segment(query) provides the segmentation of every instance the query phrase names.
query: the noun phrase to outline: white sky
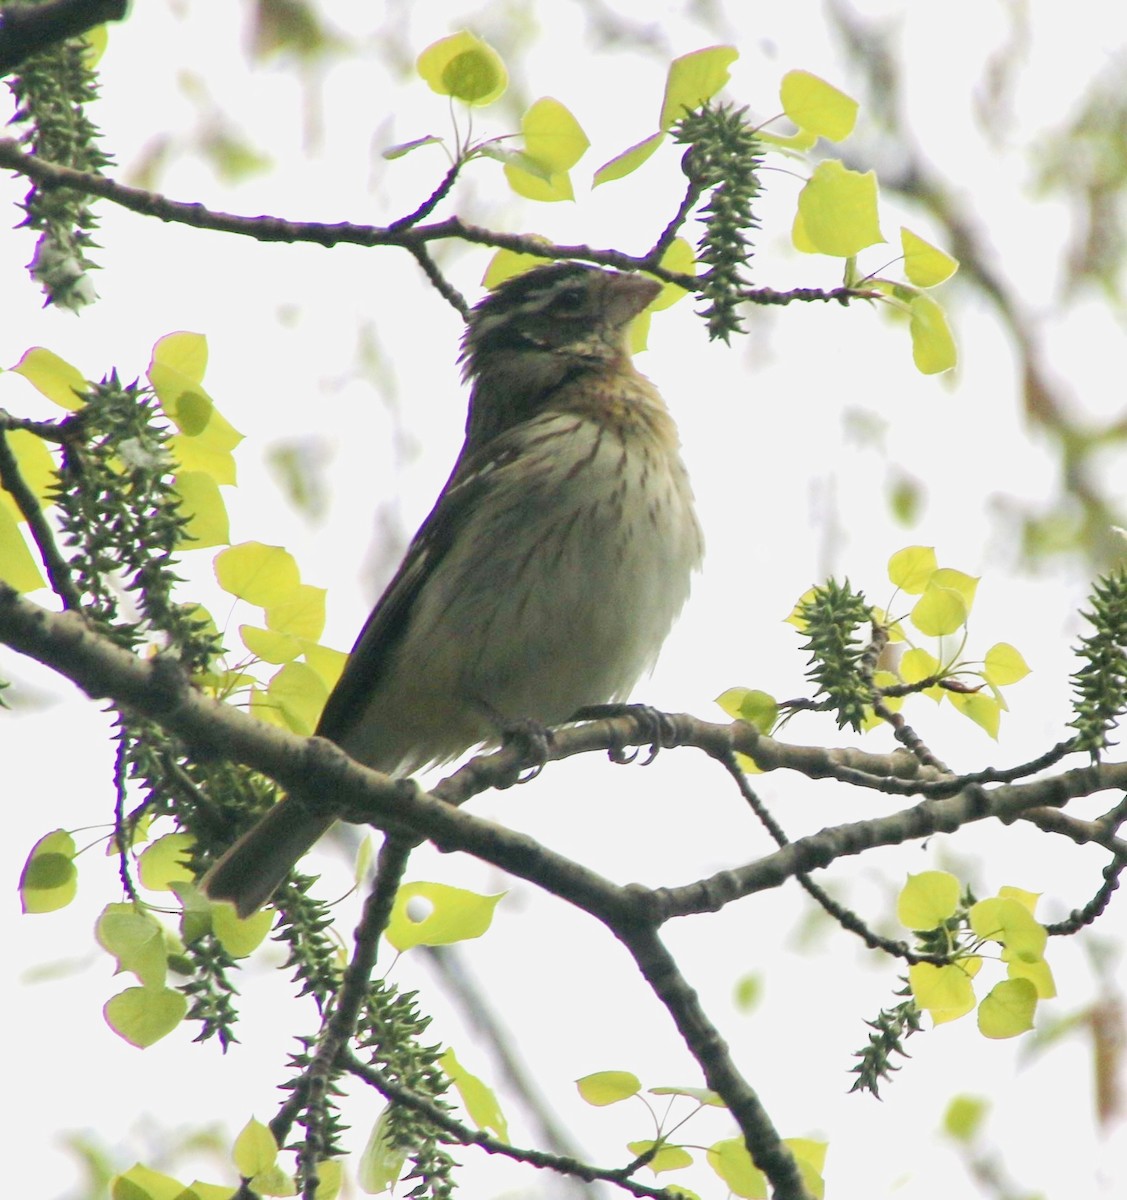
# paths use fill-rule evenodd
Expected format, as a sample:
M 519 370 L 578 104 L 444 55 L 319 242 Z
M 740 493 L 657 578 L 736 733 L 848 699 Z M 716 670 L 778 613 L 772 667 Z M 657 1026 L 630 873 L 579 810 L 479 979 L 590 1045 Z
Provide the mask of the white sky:
M 837 571 L 882 601 L 887 556 L 906 543 L 936 544 L 942 562 L 983 576 L 971 637 L 982 650 L 1004 638 L 1020 647 L 1036 673 L 1012 691 L 1000 748 L 947 712 L 916 708 L 921 731 L 957 769 L 1018 761 L 1057 739 L 1067 714 L 1068 651 L 1086 584 L 1062 569 L 1017 579 L 999 499 L 1036 500 L 1057 486 L 1055 457 L 1024 430 L 1011 352 L 991 310 L 955 287 L 948 291 L 963 359 L 956 381 L 921 378 L 912 369 L 906 332 L 871 310 L 803 307 L 752 315 L 752 335 L 729 350 L 708 344 L 687 303 L 657 318 L 642 368 L 658 382 L 679 421 L 709 543 L 707 569 L 643 699 L 663 707 L 717 717 L 712 697 L 738 683 L 790 696 L 803 690 L 796 638 L 780 621 L 809 583 Z M 154 340 L 178 328 L 207 333 L 211 354 L 206 383 L 221 410 L 243 433 L 239 491 L 229 494 L 233 537 L 287 545 L 309 582 L 330 587 L 329 643 L 347 648 L 374 595 L 390 529 L 406 537 L 429 507 L 459 445 L 465 404 L 454 363 L 460 323 L 400 252 L 274 246 L 157 224 L 101 204 L 100 302 L 80 317 L 44 310 L 19 272 L 33 248 L 24 232 L 0 233 L 0 276 L 6 281 L 0 363 L 11 366 L 29 345 L 46 345 L 95 377 L 115 365 L 126 379 L 144 372 Z M 1020 1186 L 1052 1196 L 1121 1195 L 1125 1143 L 1094 1139 L 1087 1045 L 1076 1035 L 1025 1067 L 1022 1044 L 986 1043 L 967 1021 L 912 1039 L 912 1057 L 881 1103 L 845 1095 L 850 1053 L 864 1042 L 863 1021 L 891 1002 L 897 970 L 825 927 L 803 954 L 794 941 L 810 909 L 792 889 L 669 929 L 669 940 L 784 1135 L 829 1138 L 829 1196 L 973 1194 L 962 1166 L 934 1132 L 954 1091 L 990 1094 L 996 1102 L 987 1131 Z M 190 139 L 200 119 L 183 83 L 186 72 L 277 169 L 234 187 L 190 155 L 176 157 L 159 182 L 165 194 L 243 213 L 380 223 L 413 208 L 445 168 L 438 150 L 385 166 L 378 147 L 450 127 L 446 105 L 418 80 L 392 78 L 375 50 L 304 88 L 286 68 L 249 69 L 243 43 L 207 6 L 143 5 L 112 35 L 96 117 L 127 178 L 154 136 Z M 37 1195 L 62 1196 L 75 1182 L 74 1166 L 57 1148 L 62 1130 L 92 1130 L 128 1162 L 156 1160 L 165 1132 L 214 1120 L 233 1134 L 252 1112 L 268 1121 L 294 1021 L 284 975 L 259 969 L 246 981 L 242 1043 L 224 1060 L 185 1029 L 141 1054 L 123 1045 L 101 1020 L 100 1005 L 122 985 L 89 937 L 94 915 L 112 891 L 112 866 L 83 862 L 81 900 L 60 915 L 21 918 L 13 886 L 2 920 L 10 960 L 26 972 L 9 995 L 19 1105 L 11 1140 Z M 1054 297 L 1069 217 L 1061 205 L 1029 196 L 1031 142 L 1065 119 L 1090 79 L 1119 51 L 1102 21 L 1077 21 L 1075 6 L 1029 3 L 1031 37 L 1006 140 L 989 145 L 976 127 L 971 98 L 985 62 L 1005 41 L 1006 3 L 889 3 L 862 6 L 902 22 L 910 125 L 939 172 L 962 181 L 1005 272 L 1044 325 L 1050 368 L 1094 415 L 1122 409 L 1108 366 L 1123 359 L 1123 329 L 1095 302 L 1062 315 Z M 624 1141 L 651 1136 L 641 1109 L 588 1110 L 569 1081 L 599 1068 L 634 1069 L 648 1085 L 701 1082 L 663 1014 L 633 976 L 620 949 L 579 915 L 516 885 L 492 932 L 466 952 L 560 1115 L 600 1164 L 621 1161 Z M 646 772 L 571 762 L 532 787 L 481 800 L 476 811 L 513 824 L 616 879 L 679 884 L 768 850 L 717 773 L 690 753 L 667 753 Z M 457 201 L 468 216 L 509 228 L 637 250 L 650 242 L 681 193 L 675 151 L 627 181 L 584 195 L 581 176 L 654 128 L 666 65 L 657 55 L 590 52 L 578 6 L 540 4 L 535 37 L 517 68 L 532 98 L 551 94 L 571 106 L 595 143 L 577 174 L 578 205 L 535 206 L 506 201 L 495 163 L 474 166 Z M 13 883 L 29 847 L 47 829 L 103 819 L 111 792 L 105 718 L 64 684 L 2 652 L 0 670 L 31 697 L 2 737 L 11 813 L 3 867 Z M 764 116 L 776 110 L 780 75 L 801 66 L 851 90 L 814 4 L 730 4 L 738 60 L 729 94 Z M 1096 888 L 1102 858 L 1025 831 L 980 827 L 949 847 L 984 894 L 1006 883 L 1046 893 L 1040 916 L 1057 920 Z M 777 288 L 838 283 L 834 264 L 786 250 L 797 179 L 770 176 L 755 278 Z M 826 876 L 838 896 L 879 922 L 905 873 L 951 862 L 941 841 L 847 862 Z M 760 790 L 792 835 L 889 810 L 877 800 L 795 780 L 766 778 Z M 333 505 L 324 525 L 293 514 L 263 463 L 266 450 L 282 441 L 320 446 L 328 456 Z M 1059 938 L 1051 947 L 1061 998 L 1044 1007 L 1043 1020 L 1071 1014 L 1092 998 L 1092 972 L 1082 947 Z M 661 30 L 670 57 L 720 40 L 676 5 L 631 3 L 617 9 Z M 466 1195 L 545 1194 L 546 1179 L 466 1152 Z M 890 463 L 922 481 L 929 499 L 915 529 L 897 528 L 884 500 Z M 410 53 L 465 23 L 460 5 L 432 0 L 406 19 Z M 490 890 L 511 885 L 473 862 L 420 855 L 414 873 Z M 495 1070 L 439 996 L 435 1033 L 488 1081 Z M 330 21 L 374 48 L 386 7 L 325 4 Z M 20 378 L 0 377 L 0 405 L 17 413 L 54 416 Z M 451 249 L 444 265 L 472 298 L 489 253 Z M 735 979 L 760 971 L 765 1000 L 752 1016 L 737 1015 L 729 999 Z M 220 621 L 255 621 L 209 588 L 207 551 L 190 572 Z M 845 414 L 859 411 L 887 424 L 880 449 L 845 437 Z M 383 390 L 357 364 L 361 329 L 375 341 Z M 689 1126 L 687 1139 L 708 1143 L 731 1129 L 711 1113 Z M 892 243 L 902 220 L 929 237 L 927 219 L 888 207 L 882 225 Z M 348 1112 L 360 1148 L 377 1106 L 365 1095 Z M 481 32 L 516 19 L 507 5 L 483 6 Z M 432 985 L 424 969 L 405 960 L 395 970 L 403 986 Z M 793 723 L 794 740 L 827 740 L 825 726 Z M 1097 936 L 1122 939 L 1125 919 L 1114 909 Z M 512 116 L 478 115 L 479 131 L 504 132 Z M 718 1195 L 706 1172 L 683 1182 Z M 0 200 L 20 196 L 22 184 L 4 180 Z M 73 972 L 31 982 L 63 961 Z

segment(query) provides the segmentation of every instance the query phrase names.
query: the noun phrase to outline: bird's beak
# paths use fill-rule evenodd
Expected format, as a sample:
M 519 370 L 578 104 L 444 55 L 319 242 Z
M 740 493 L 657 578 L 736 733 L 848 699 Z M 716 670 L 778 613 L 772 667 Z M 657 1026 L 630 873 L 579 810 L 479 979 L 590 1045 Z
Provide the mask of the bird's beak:
M 653 278 L 639 274 L 616 273 L 605 276 L 605 305 L 612 322 L 617 327 L 623 326 L 644 310 L 660 293 L 663 285 Z

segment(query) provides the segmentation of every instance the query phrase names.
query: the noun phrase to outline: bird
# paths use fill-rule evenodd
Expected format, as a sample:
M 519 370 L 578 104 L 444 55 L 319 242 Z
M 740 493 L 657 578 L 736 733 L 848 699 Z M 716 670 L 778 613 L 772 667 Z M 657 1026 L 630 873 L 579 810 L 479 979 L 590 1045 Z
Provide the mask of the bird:
M 363 765 L 400 777 L 451 761 L 478 744 L 494 745 L 520 721 L 549 729 L 586 707 L 624 701 L 655 660 L 686 600 L 703 555 L 703 539 L 675 424 L 657 388 L 635 369 L 629 342 L 630 324 L 662 290 L 654 277 L 567 260 L 543 264 L 500 284 L 469 311 L 459 359 L 471 391 L 464 443 L 447 482 L 365 624 L 315 729 Z M 222 855 L 204 877 L 203 890 L 211 900 L 230 900 L 243 917 L 266 905 L 298 861 L 334 822 L 295 796 L 284 796 Z

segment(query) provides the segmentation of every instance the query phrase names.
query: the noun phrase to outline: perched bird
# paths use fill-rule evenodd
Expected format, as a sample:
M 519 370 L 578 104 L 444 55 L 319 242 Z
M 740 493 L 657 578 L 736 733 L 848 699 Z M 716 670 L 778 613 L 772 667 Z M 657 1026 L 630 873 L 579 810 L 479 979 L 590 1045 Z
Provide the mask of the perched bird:
M 397 776 L 449 761 L 477 743 L 497 741 L 508 724 L 524 720 L 547 726 L 566 721 L 580 707 L 625 699 L 654 661 L 689 592 L 690 577 L 702 558 L 702 539 L 673 421 L 655 387 L 634 369 L 627 327 L 661 290 L 656 280 L 570 262 L 541 266 L 502 284 L 471 311 L 462 347 L 463 375 L 472 385 L 465 441 L 450 478 L 367 621 L 316 729 L 361 763 Z M 292 867 L 333 822 L 287 796 L 223 854 L 204 879 L 207 895 L 232 901 L 244 916 L 267 902 Z

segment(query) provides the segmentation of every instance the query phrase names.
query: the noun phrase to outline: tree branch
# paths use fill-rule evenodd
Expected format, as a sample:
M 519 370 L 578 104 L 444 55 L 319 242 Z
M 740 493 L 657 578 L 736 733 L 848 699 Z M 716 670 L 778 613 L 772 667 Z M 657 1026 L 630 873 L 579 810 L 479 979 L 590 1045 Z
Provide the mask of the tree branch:
M 10 74 L 25 60 L 59 42 L 82 34 L 107 21 L 125 19 L 129 0 L 52 0 L 43 4 L 6 6 L 0 10 L 0 75 Z

